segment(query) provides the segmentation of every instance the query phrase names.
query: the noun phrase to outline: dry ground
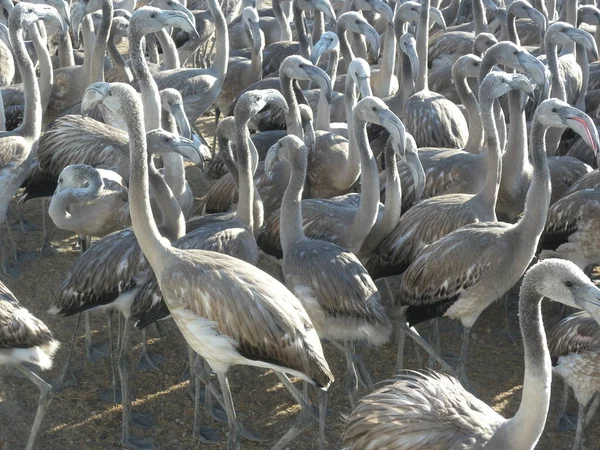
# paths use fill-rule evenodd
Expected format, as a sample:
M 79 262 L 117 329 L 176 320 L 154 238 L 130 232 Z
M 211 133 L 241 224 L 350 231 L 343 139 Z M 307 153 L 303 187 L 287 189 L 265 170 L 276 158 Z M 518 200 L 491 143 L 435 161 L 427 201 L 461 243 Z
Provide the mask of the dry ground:
M 59 392 L 53 400 L 37 441 L 37 448 L 47 450 L 120 448 L 120 407 L 97 400 L 98 392 L 110 388 L 110 366 L 108 358 L 93 364 L 84 358 L 83 333 L 81 329 L 74 354 L 73 365 L 79 386 Z M 131 382 L 135 397 L 134 410 L 153 414 L 155 426 L 148 430 L 132 429 L 132 433 L 141 436 L 155 436 L 154 443 L 161 449 L 194 449 L 207 447 L 192 438 L 193 404 L 187 392 L 187 382 L 182 382 L 180 377 L 185 365 L 186 351 L 180 335 L 172 322 L 166 322 L 164 338 L 157 338 L 153 331 L 149 332 L 151 351 L 164 354 L 168 358 L 159 370 L 131 372 Z M 513 343 L 495 333 L 501 328 L 502 306 L 498 304 L 486 311 L 474 327 L 468 374 L 477 395 L 506 417 L 514 414 L 520 402 L 523 371 L 522 342 Z M 46 313 L 53 294 L 79 253 L 73 249 L 75 237 L 54 227 L 48 219 L 50 239 L 64 251 L 59 254 L 24 262 L 21 275 L 15 280 L 0 276 L 21 302 L 48 325 L 63 345 L 55 359 L 55 367 L 42 375 L 49 380 L 57 376 L 65 358 L 75 319 L 52 316 Z M 229 372 L 232 391 L 237 410 L 244 424 L 269 438 L 270 442 L 260 444 L 243 442 L 246 449 L 266 449 L 284 434 L 299 412 L 287 392 L 273 374 L 256 369 L 236 367 Z M 37 388 L 7 368 L 0 368 L 0 449 L 9 450 L 23 448 L 34 416 L 38 395 Z M 339 380 L 330 390 L 327 424 L 327 448 L 339 448 L 345 417 L 351 411 L 341 382 L 345 365 L 342 356 L 331 346 L 325 345 L 326 356 Z M 547 426 L 538 448 L 552 450 L 571 448 L 575 433 L 557 434 L 554 426 L 562 384 L 555 381 Z M 380 381 L 393 376 L 396 347 L 391 343 L 383 347 L 362 349 L 362 354 L 375 380 Z M 39 251 L 41 231 L 32 231 L 26 234 L 16 231 L 15 236 L 20 250 Z M 291 445 L 292 449 L 316 449 L 317 427 L 312 426 Z M 97 315 L 93 320 L 95 342 L 107 342 L 108 337 L 104 315 Z M 41 224 L 40 199 L 25 203 L 24 215 L 37 224 Z M 442 339 L 443 347 L 458 352 L 458 336 L 451 331 L 455 328 L 446 324 Z M 226 425 L 206 419 L 219 430 L 220 443 L 212 448 L 224 450 L 226 441 Z M 131 336 L 135 346 L 129 355 L 132 367 L 139 354 L 141 334 L 135 331 Z M 600 427 L 596 419 L 591 430 L 592 449 L 600 449 Z M 545 321 L 550 322 L 557 310 L 554 305 L 545 305 Z M 406 367 L 416 368 L 414 353 L 409 345 Z M 16 220 L 15 210 L 11 205 L 10 221 Z M 570 405 L 572 412 L 577 410 L 573 399 Z

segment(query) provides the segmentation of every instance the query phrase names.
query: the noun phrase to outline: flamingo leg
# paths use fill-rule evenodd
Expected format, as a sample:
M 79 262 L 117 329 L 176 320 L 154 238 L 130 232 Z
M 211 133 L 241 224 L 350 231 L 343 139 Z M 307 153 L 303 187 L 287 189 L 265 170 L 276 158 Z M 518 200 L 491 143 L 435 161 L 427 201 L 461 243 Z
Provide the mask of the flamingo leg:
M 562 432 L 573 431 L 577 428 L 574 422 L 574 417 L 566 411 L 569 397 L 570 389 L 567 383 L 563 383 L 563 393 L 559 410 L 557 424 L 557 431 Z
M 200 375 L 191 379 L 190 380 L 190 385 L 193 381 L 195 385 L 194 399 L 195 403 L 194 418 L 193 433 L 193 437 L 203 443 L 209 444 L 218 442 L 218 435 L 217 431 L 205 424 L 202 424 L 201 419 L 201 394 L 202 380 Z M 204 364 L 203 358 L 196 354 L 196 364 Z M 205 396 L 208 396 L 210 389 L 205 389 Z
M 142 351 L 139 359 L 137 365 L 137 370 L 143 370 L 158 369 L 160 365 L 165 359 L 162 355 L 150 353 L 148 350 L 147 341 L 147 335 L 145 327 L 142 331 Z
M 90 315 L 89 311 L 84 312 L 85 318 L 85 324 L 86 338 L 85 336 L 86 352 L 87 358 L 94 363 L 101 359 L 109 356 L 109 352 L 107 344 L 95 345 L 92 343 L 91 328 L 89 316 Z
M 54 388 L 56 392 L 58 392 L 67 387 L 76 386 L 77 382 L 73 373 L 70 367 L 70 363 L 80 321 L 82 312 L 77 315 L 76 324 L 75 325 L 73 335 L 67 356 L 66 361 L 60 375 L 54 383 Z M 69 372 L 71 380 L 65 382 L 65 377 Z
M 34 445 L 35 440 L 40 428 L 47 409 L 52 400 L 53 394 L 52 387 L 46 382 L 30 370 L 19 364 L 16 369 L 39 388 L 40 394 L 38 405 L 34 422 L 29 435 L 26 447 L 26 450 L 32 450 Z

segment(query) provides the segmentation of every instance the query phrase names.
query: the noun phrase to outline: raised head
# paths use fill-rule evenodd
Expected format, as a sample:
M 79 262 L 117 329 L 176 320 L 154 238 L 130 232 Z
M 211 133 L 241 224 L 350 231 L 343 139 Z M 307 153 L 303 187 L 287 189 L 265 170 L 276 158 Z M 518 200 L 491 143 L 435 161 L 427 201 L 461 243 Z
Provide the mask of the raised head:
M 245 92 L 239 98 L 234 109 L 234 115 L 236 123 L 236 127 L 242 126 L 246 126 L 247 122 L 255 115 L 268 106 L 275 106 L 281 109 L 287 114 L 289 110 L 286 100 L 280 92 L 274 89 L 265 89 L 261 90 L 253 90 Z
M 537 85 L 544 87 L 544 92 L 548 92 L 549 82 L 549 72 L 542 62 L 532 55 L 525 49 L 511 42 L 503 41 L 492 46 L 487 52 L 484 58 L 492 58 L 497 64 L 501 64 L 513 69 L 527 74 L 534 80 Z M 480 73 L 480 78 L 484 74 Z M 484 64 L 481 69 L 485 68 Z
M 345 30 L 364 35 L 370 45 L 372 53 L 377 57 L 379 53 L 380 43 L 380 38 L 379 34 L 366 20 L 360 13 L 352 11 L 340 15 L 337 25 L 338 30 Z
M 188 139 L 192 138 L 191 128 L 187 117 L 184 110 L 184 104 L 180 92 L 172 88 L 167 88 L 160 91 L 160 95 L 162 108 L 170 113 L 174 118 L 181 135 Z
M 357 103 L 354 110 L 354 118 L 357 125 L 361 120 L 363 123 L 370 122 L 385 127 L 395 141 L 405 147 L 406 145 L 406 133 L 404 125 L 396 115 L 388 107 L 381 99 L 373 96 L 369 96 L 364 98 Z
M 149 149 L 149 153 L 161 154 L 172 153 L 177 153 L 185 159 L 199 166 L 202 170 L 205 164 L 210 160 L 210 153 L 201 146 L 196 145 L 192 140 L 179 136 L 161 129 L 150 130 L 146 135 L 147 143 Z
M 265 172 L 270 174 L 276 163 L 283 161 L 288 163 L 293 167 L 297 168 L 306 167 L 307 161 L 308 150 L 303 141 L 295 135 L 287 135 L 281 139 L 269 149 L 265 163 Z
M 598 317 L 600 309 L 600 289 L 596 287 L 580 268 L 570 261 L 559 259 L 545 259 L 533 266 L 526 272 L 522 289 L 534 289 L 537 294 L 578 309 L 583 309 L 589 312 L 593 317 Z
M 336 22 L 336 15 L 332 5 L 329 0 L 294 0 L 294 1 L 299 9 L 304 11 L 311 10 L 319 11 L 323 13 L 326 19 L 330 20 L 332 22 Z
M 473 49 L 474 53 L 482 55 L 490 48 L 498 42 L 497 38 L 493 34 L 489 33 L 479 33 L 475 39 Z
M 318 41 L 313 47 L 311 53 L 311 61 L 313 64 L 317 64 L 321 56 L 325 54 L 329 53 L 339 48 L 339 39 L 336 34 L 330 31 L 325 31 L 321 36 Z
M 162 10 L 177 11 L 181 12 L 187 16 L 195 29 L 196 25 L 195 16 L 189 10 L 186 6 L 177 0 L 152 0 L 148 5 L 158 8 Z
M 412 77 L 413 81 L 417 79 L 419 72 L 419 58 L 418 53 L 416 49 L 416 41 L 413 35 L 407 32 L 402 35 L 399 40 L 399 46 L 402 52 L 406 54 L 409 58 L 412 73 Z
M 360 94 L 363 98 L 368 96 L 372 96 L 372 92 L 370 84 L 371 74 L 370 66 L 364 59 L 360 58 L 356 58 L 349 64 L 347 73 L 349 77 L 358 87 Z
M 577 20 L 578 18 L 578 24 L 585 23 L 592 25 L 600 25 L 600 10 L 598 7 L 591 5 L 583 5 L 578 8 Z
M 597 129 L 591 118 L 585 113 L 574 107 L 573 107 L 562 101 L 557 99 L 549 99 L 541 103 L 536 110 L 534 116 L 534 122 L 538 122 L 547 127 L 566 127 L 570 128 L 581 136 L 588 146 L 592 148 L 596 155 L 600 146 L 600 142 Z
M 154 33 L 159 31 L 168 26 L 181 29 L 191 35 L 196 40 L 199 36 L 188 14 L 180 11 L 164 10 L 149 6 L 145 6 L 133 12 L 130 22 L 130 36 L 142 36 L 149 33 Z
M 481 65 L 481 58 L 473 54 L 467 54 L 457 59 L 453 66 L 452 71 L 453 77 L 456 78 L 455 74 L 461 79 L 470 77 L 473 78 L 478 78 L 479 72 Z
M 15 28 L 23 27 L 27 28 L 37 22 L 42 21 L 48 24 L 58 24 L 63 34 L 67 32 L 67 26 L 65 22 L 54 7 L 44 4 L 36 4 L 23 2 L 16 4 L 9 16 L 9 24 L 14 24 Z
M 517 17 L 526 19 L 530 19 L 537 25 L 539 29 L 546 30 L 547 24 L 547 20 L 543 13 L 539 11 L 534 7 L 526 0 L 515 0 L 508 6 L 507 10 L 508 14 L 511 14 Z
M 332 87 L 331 80 L 327 73 L 304 58 L 298 55 L 293 55 L 287 57 L 280 66 L 280 77 L 286 77 L 299 80 L 312 81 L 320 86 L 321 90 L 325 90 L 325 94 L 329 103 L 331 103 L 332 93 Z
M 354 0 L 354 8 L 358 10 L 362 10 L 373 11 L 381 15 L 386 21 L 389 25 L 393 25 L 394 14 L 391 7 L 385 2 L 381 0 Z
M 593 36 L 588 32 L 579 28 L 577 28 L 565 22 L 554 22 L 548 29 L 546 33 L 545 38 L 547 44 L 562 45 L 573 43 L 579 44 L 591 52 L 593 58 L 598 60 L 598 50 Z
M 526 76 L 516 73 L 507 73 L 500 71 L 495 71 L 489 73 L 484 79 L 480 86 L 479 93 L 479 98 L 495 99 L 507 93 L 512 90 L 519 90 L 533 99 L 534 93 L 534 88 Z

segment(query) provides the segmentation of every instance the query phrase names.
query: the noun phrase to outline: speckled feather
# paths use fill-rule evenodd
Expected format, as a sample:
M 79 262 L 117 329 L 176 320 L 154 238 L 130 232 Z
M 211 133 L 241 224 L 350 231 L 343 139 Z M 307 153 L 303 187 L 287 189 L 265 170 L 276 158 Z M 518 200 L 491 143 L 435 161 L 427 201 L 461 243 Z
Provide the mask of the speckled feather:
M 343 444 L 353 450 L 429 450 L 436 449 L 453 450 L 482 449 L 505 420 L 490 407 L 464 389 L 456 379 L 437 372 L 406 372 L 399 375 L 395 382 L 377 390 L 363 398 L 348 418 L 343 437 Z
M 54 340 L 52 334 L 44 323 L 35 317 L 26 309 L 22 307 L 9 289 L 4 284 L 0 282 L 0 348 L 10 349 L 11 348 L 29 348 L 46 345 L 50 343 Z
M 298 300 L 285 286 L 255 267 L 229 256 L 200 250 L 176 251 L 176 258 L 163 271 L 158 280 L 170 310 L 185 311 L 186 316 L 212 321 L 217 332 L 233 339 L 239 355 L 249 361 L 239 361 L 248 364 L 255 360 L 302 372 L 318 386 L 328 386 L 334 379 L 325 360 L 313 326 L 306 312 Z M 211 355 L 203 354 L 206 359 L 211 363 Z M 189 342 L 193 349 L 195 343 Z

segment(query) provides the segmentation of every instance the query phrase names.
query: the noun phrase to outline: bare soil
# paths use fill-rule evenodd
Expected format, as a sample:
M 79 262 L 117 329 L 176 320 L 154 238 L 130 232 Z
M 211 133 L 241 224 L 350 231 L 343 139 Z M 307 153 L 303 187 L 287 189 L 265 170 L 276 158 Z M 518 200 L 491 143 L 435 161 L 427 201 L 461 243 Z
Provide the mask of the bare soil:
M 160 449 L 187 449 L 210 448 L 192 438 L 193 404 L 187 392 L 188 382 L 181 379 L 187 356 L 183 340 L 173 323 L 164 322 L 162 339 L 158 337 L 153 329 L 149 330 L 149 350 L 167 357 L 159 370 L 137 371 L 133 369 L 140 353 L 141 332 L 133 331 L 132 336 L 133 348 L 129 354 L 131 373 L 131 385 L 135 395 L 134 411 L 152 414 L 155 426 L 147 430 L 132 428 L 132 434 L 139 436 L 155 436 L 154 443 Z M 36 448 L 47 450 L 120 448 L 121 407 L 98 400 L 99 393 L 110 388 L 111 372 L 109 358 L 93 364 L 85 359 L 83 330 L 80 326 L 72 364 L 79 385 L 56 394 L 45 419 L 37 441 Z M 503 305 L 498 303 L 487 310 L 473 328 L 470 356 L 467 372 L 476 395 L 504 416 L 512 416 L 518 408 L 521 396 L 523 369 L 522 344 L 497 335 L 503 325 Z M 41 374 L 47 380 L 53 379 L 60 373 L 76 319 L 51 316 L 46 312 L 54 292 L 77 257 L 79 251 L 74 249 L 76 237 L 56 229 L 46 214 L 51 242 L 60 248 L 61 253 L 27 261 L 22 266 L 22 273 L 16 280 L 0 277 L 28 309 L 45 322 L 63 344 L 56 356 L 54 368 Z M 238 414 L 246 426 L 263 434 L 270 441 L 265 443 L 244 442 L 243 447 L 249 449 L 267 449 L 282 436 L 298 415 L 299 409 L 276 377 L 268 371 L 244 367 L 233 367 L 229 375 L 232 392 Z M 9 368 L 0 367 L 0 450 L 23 449 L 34 417 L 38 395 L 36 387 Z M 343 389 L 344 359 L 337 349 L 325 344 L 326 356 L 338 381 L 330 388 L 327 424 L 327 448 L 340 448 L 345 415 L 350 414 L 350 406 Z M 563 383 L 556 379 L 552 387 L 552 400 L 546 429 L 537 448 L 551 450 L 571 448 L 575 432 L 560 434 L 556 432 L 555 422 Z M 394 376 L 396 348 L 392 342 L 380 348 L 362 348 L 360 352 L 376 383 Z M 42 239 L 41 231 L 15 232 L 14 237 L 20 250 L 39 252 Z M 455 325 L 442 322 L 442 344 L 447 351 L 458 352 L 459 340 Z M 293 449 L 316 449 L 318 426 L 311 426 L 289 447 Z M 109 342 L 105 317 L 100 313 L 92 318 L 94 340 L 99 343 Z M 41 226 L 41 201 L 36 199 L 26 203 L 23 208 L 24 217 Z M 211 448 L 226 449 L 227 426 L 206 417 L 205 421 L 219 431 L 220 442 Z M 591 449 L 600 449 L 600 427 L 596 419 L 590 428 Z M 544 308 L 546 321 L 549 325 L 560 309 L 547 303 Z M 409 342 L 405 367 L 417 368 L 413 346 Z M 14 202 L 11 206 L 9 222 L 17 220 Z M 192 169 L 193 185 L 199 187 L 197 170 Z M 569 410 L 577 412 L 577 403 L 572 398 Z

